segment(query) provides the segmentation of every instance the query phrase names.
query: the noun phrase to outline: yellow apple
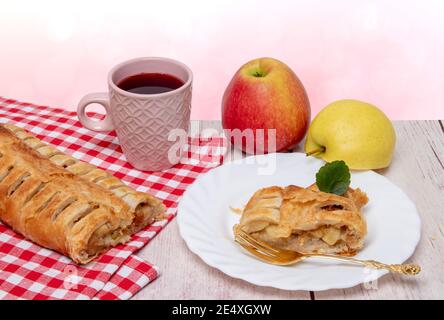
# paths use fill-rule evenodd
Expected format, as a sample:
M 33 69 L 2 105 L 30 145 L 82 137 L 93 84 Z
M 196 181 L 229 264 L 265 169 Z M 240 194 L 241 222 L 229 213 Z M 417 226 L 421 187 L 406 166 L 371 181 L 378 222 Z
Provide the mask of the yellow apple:
M 330 104 L 320 111 L 311 124 L 308 132 L 305 147 L 305 151 L 308 155 L 312 155 L 323 159 L 328 162 L 336 160 L 344 160 L 351 169 L 363 170 L 368 169 L 377 169 L 389 166 L 391 162 L 396 140 L 396 136 L 395 131 L 391 122 L 381 110 L 371 104 L 355 100 L 340 100 Z

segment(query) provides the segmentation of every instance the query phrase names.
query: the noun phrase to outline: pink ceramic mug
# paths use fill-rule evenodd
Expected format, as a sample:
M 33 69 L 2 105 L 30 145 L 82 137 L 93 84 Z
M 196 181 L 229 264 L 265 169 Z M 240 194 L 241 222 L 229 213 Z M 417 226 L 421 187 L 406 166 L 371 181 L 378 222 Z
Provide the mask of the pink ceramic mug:
M 180 157 L 169 157 L 168 153 L 173 147 L 178 148 L 177 144 L 183 142 L 171 141 L 168 138 L 173 129 L 180 129 L 188 132 L 190 120 L 192 84 L 193 75 L 190 69 L 182 63 L 168 58 L 148 57 L 150 58 L 138 58 L 124 62 L 116 66 L 109 72 L 108 79 L 109 93 L 94 93 L 86 95 L 79 103 L 77 113 L 81 124 L 92 131 L 108 131 L 115 130 L 123 151 L 129 163 L 139 170 L 158 171 L 169 168 L 180 161 Z M 177 89 L 163 93 L 151 94 L 141 94 L 129 92 L 121 89 L 116 85 L 123 79 L 140 73 L 154 73 L 169 74 L 183 81 L 183 85 Z M 106 117 L 99 121 L 93 120 L 86 116 L 85 107 L 92 103 L 102 104 L 106 111 Z

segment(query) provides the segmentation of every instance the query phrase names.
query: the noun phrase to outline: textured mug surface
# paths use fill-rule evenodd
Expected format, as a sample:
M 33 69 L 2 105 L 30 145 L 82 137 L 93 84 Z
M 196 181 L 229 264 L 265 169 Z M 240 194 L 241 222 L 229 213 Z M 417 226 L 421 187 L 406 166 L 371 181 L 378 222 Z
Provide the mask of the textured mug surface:
M 169 140 L 169 136 L 172 130 L 179 129 L 183 132 L 188 132 L 190 119 L 192 88 L 192 73 L 190 69 L 180 62 L 165 58 L 138 58 L 119 64 L 110 71 L 108 78 L 109 93 L 103 94 L 89 94 L 79 103 L 78 112 L 79 119 L 84 126 L 92 130 L 105 131 L 115 129 L 122 149 L 129 163 L 139 170 L 156 171 L 167 169 L 181 160 L 179 156 L 169 156 L 170 150 L 181 149 L 182 145 L 178 146 L 183 140 Z M 137 94 L 120 89 L 116 84 L 124 78 L 141 73 L 163 73 L 172 75 L 182 80 L 185 84 L 177 89 L 163 93 L 155 94 Z M 85 114 L 85 107 L 91 103 L 101 103 L 108 113 L 104 120 L 98 122 L 90 120 Z

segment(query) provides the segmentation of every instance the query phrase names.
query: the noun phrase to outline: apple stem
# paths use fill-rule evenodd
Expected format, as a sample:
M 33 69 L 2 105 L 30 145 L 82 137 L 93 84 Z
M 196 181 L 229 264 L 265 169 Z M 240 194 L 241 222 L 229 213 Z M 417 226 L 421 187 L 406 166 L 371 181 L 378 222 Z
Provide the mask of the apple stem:
M 253 74 L 254 77 L 263 77 L 264 75 L 264 73 L 260 70 L 256 70 Z
M 325 152 L 326 148 L 325 147 L 321 147 L 319 148 L 306 153 L 307 158 L 309 156 L 315 155 L 322 152 Z

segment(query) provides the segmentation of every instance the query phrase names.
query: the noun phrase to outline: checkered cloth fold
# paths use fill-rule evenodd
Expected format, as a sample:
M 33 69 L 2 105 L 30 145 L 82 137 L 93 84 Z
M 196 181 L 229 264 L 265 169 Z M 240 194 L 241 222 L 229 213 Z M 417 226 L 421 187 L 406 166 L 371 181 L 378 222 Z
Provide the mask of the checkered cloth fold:
M 41 247 L 27 240 L 0 222 L 0 299 L 128 299 L 158 276 L 157 268 L 133 254 L 144 246 L 174 218 L 178 202 L 186 188 L 201 174 L 222 163 L 224 153 L 226 149 L 226 140 L 219 136 L 209 138 L 189 137 L 182 161 L 170 169 L 159 172 L 144 172 L 134 169 L 126 161 L 114 132 L 106 133 L 98 133 L 83 128 L 77 119 L 76 113 L 61 109 L 34 105 L 0 97 L 0 123 L 11 123 L 26 129 L 45 142 L 56 146 L 64 152 L 108 171 L 138 191 L 150 193 L 161 199 L 167 208 L 166 219 L 154 223 L 132 237 L 130 242 L 111 249 L 92 262 L 84 266 L 75 265 L 70 259 L 58 253 Z M 98 120 L 103 115 L 89 114 Z

